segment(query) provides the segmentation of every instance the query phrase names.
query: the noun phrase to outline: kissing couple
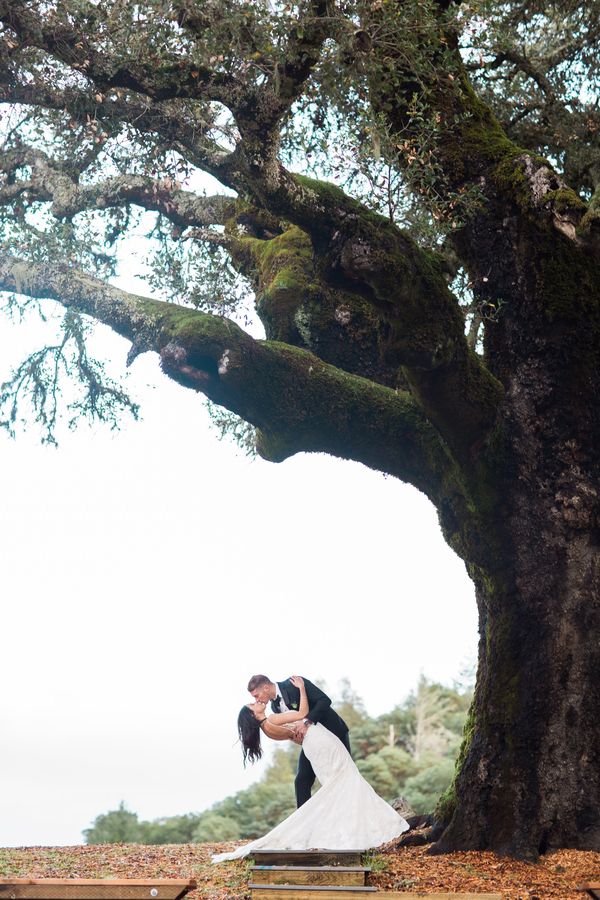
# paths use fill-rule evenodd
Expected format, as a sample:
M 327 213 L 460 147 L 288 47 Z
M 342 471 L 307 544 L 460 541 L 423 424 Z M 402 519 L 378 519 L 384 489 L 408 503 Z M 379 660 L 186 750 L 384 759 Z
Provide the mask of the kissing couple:
M 408 830 L 410 826 L 388 803 L 378 796 L 359 771 L 351 757 L 348 726 L 331 707 L 331 699 L 308 679 L 295 676 L 280 682 L 272 682 L 266 675 L 254 675 L 247 686 L 254 701 L 242 707 L 238 717 L 238 730 L 245 764 L 260 759 L 262 755 L 261 736 L 278 741 L 291 740 L 302 745 L 295 782 L 297 809 L 267 834 L 231 852 L 213 856 L 214 863 L 246 856 L 259 849 L 280 850 L 342 849 L 364 850 L 380 846 Z M 312 797 L 310 792 L 316 778 L 321 786 Z M 272 712 L 268 715 L 266 707 L 269 701 Z

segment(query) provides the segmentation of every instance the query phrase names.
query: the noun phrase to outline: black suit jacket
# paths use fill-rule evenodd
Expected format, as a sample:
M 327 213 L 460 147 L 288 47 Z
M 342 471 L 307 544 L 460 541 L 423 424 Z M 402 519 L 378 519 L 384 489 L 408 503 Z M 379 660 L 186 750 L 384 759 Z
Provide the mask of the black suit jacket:
M 344 721 L 331 707 L 331 699 L 319 688 L 304 677 L 304 684 L 306 689 L 309 711 L 306 718 L 314 723 L 320 723 L 338 737 L 343 740 L 344 735 L 349 731 L 348 727 Z M 290 710 L 298 710 L 300 701 L 300 691 L 292 683 L 290 679 L 278 683 L 280 687 L 283 699 Z M 272 701 L 271 705 L 273 712 L 277 713 L 281 712 L 279 702 Z

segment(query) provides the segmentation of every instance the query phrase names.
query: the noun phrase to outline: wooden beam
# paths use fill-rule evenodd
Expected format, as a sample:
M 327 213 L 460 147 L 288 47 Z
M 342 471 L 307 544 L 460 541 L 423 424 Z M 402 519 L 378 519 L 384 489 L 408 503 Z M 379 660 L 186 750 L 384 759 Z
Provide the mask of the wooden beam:
M 312 866 L 254 866 L 251 875 L 251 880 L 256 883 L 267 884 L 308 884 L 360 886 L 365 884 L 367 872 L 371 870 L 361 867 L 327 866 L 322 867 Z
M 378 890 L 374 887 L 335 886 L 315 885 L 308 886 L 292 885 L 281 885 L 257 884 L 251 883 L 249 886 L 252 893 L 252 900 L 361 900 L 367 898 L 371 900 L 371 896 Z
M 260 865 L 277 865 L 300 866 L 306 865 L 319 866 L 346 866 L 351 867 L 360 865 L 362 856 L 364 851 L 358 850 L 350 850 L 336 851 L 332 850 L 306 851 L 284 851 L 264 849 L 254 852 L 251 856 Z
M 373 888 L 357 888 L 297 887 L 250 885 L 252 889 L 252 900 L 358 900 L 368 892 L 377 890 Z M 441 893 L 419 892 L 381 892 L 382 900 L 423 900 L 504 900 L 501 893 Z
M 196 887 L 196 882 L 190 879 L 38 879 L 4 877 L 0 879 L 0 898 L 7 900 L 177 900 Z

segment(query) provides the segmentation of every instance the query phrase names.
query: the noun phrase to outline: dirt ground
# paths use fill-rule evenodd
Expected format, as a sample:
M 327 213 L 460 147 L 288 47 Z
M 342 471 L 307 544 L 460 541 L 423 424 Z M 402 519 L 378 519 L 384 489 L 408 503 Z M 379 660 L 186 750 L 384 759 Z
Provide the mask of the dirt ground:
M 373 869 L 370 882 L 382 891 L 464 892 L 499 893 L 507 900 L 581 900 L 586 895 L 574 891 L 575 886 L 589 880 L 600 881 L 600 852 L 560 851 L 549 854 L 536 864 L 513 861 L 485 852 L 464 852 L 441 856 L 428 856 L 423 846 L 401 850 L 389 850 L 373 855 L 370 863 Z M 147 876 L 180 878 L 194 877 L 198 888 L 188 895 L 189 900 L 247 900 L 250 863 L 241 861 L 213 866 L 210 861 L 210 854 L 232 849 L 236 844 L 155 845 L 151 846 L 117 844 L 84 846 L 0 848 L 0 876 L 24 877 L 138 878 Z

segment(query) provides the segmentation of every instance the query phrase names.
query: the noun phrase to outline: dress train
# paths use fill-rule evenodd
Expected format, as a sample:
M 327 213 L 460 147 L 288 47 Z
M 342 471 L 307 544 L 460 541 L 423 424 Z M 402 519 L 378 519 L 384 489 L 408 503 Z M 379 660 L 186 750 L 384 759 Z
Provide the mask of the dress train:
M 385 801 L 379 796 L 362 776 L 342 742 L 320 723 L 309 727 L 304 739 L 303 748 L 321 785 L 320 789 L 304 804 L 267 834 L 231 852 L 213 856 L 213 863 L 244 857 L 259 849 L 291 850 L 327 849 L 332 850 L 364 850 L 376 847 L 393 839 L 409 829 L 408 823 Z

